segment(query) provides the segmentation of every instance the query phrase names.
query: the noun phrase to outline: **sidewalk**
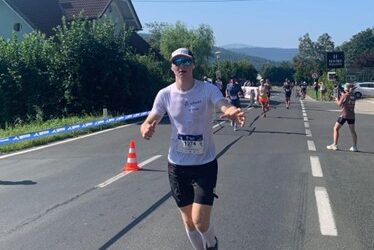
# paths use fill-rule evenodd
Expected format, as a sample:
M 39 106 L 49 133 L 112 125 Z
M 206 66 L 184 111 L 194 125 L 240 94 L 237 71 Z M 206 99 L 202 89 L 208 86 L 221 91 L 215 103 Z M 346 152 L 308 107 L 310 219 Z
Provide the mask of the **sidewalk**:
M 358 99 L 356 102 L 355 108 L 355 112 L 361 114 L 365 114 L 374 115 L 374 98 L 361 98 L 363 99 Z

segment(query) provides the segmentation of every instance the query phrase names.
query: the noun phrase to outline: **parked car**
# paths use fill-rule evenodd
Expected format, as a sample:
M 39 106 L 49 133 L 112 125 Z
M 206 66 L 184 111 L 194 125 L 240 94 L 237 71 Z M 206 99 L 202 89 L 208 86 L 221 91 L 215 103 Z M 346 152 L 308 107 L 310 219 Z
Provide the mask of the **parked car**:
M 374 97 L 374 82 L 359 82 L 355 83 L 353 88 L 353 92 L 356 98 L 367 97 Z

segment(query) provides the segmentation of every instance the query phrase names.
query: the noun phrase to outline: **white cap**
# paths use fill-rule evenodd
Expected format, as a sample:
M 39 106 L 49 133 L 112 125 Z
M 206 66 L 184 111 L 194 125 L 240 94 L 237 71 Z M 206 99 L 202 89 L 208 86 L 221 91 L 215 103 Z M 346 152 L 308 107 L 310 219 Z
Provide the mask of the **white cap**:
M 173 52 L 172 51 L 171 57 L 171 61 L 174 57 L 182 55 L 189 58 L 193 58 L 193 54 L 192 53 L 189 49 L 185 48 L 178 48 L 178 49 Z
M 351 83 L 346 83 L 344 86 L 345 91 L 346 90 L 349 90 L 353 87 Z

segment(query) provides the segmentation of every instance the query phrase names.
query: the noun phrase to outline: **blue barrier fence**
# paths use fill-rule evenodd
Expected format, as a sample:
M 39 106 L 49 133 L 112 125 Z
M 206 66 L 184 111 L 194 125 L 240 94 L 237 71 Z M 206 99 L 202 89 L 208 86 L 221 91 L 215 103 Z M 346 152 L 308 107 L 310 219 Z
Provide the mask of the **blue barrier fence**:
M 0 145 L 10 144 L 22 141 L 45 137 L 53 135 L 61 134 L 69 132 L 76 131 L 89 128 L 93 128 L 99 126 L 133 119 L 143 117 L 148 115 L 149 111 L 144 112 L 126 115 L 110 118 L 93 121 L 78 124 L 70 125 L 62 127 L 49 129 L 41 131 L 33 132 L 25 134 L 8 137 L 4 138 L 0 138 Z

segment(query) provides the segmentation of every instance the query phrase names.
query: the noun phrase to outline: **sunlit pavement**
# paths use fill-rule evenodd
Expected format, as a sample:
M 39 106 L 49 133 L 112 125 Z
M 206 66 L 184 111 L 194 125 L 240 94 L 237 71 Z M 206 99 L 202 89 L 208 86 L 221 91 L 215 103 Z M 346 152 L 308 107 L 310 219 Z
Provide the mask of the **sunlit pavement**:
M 355 111 L 358 114 L 363 114 L 374 115 L 374 98 L 361 98 L 356 100 Z M 319 101 L 314 99 L 307 95 L 305 99 L 308 101 Z
M 355 111 L 356 113 L 365 114 L 374 115 L 374 98 L 365 98 L 361 99 L 358 99 L 356 102 Z

